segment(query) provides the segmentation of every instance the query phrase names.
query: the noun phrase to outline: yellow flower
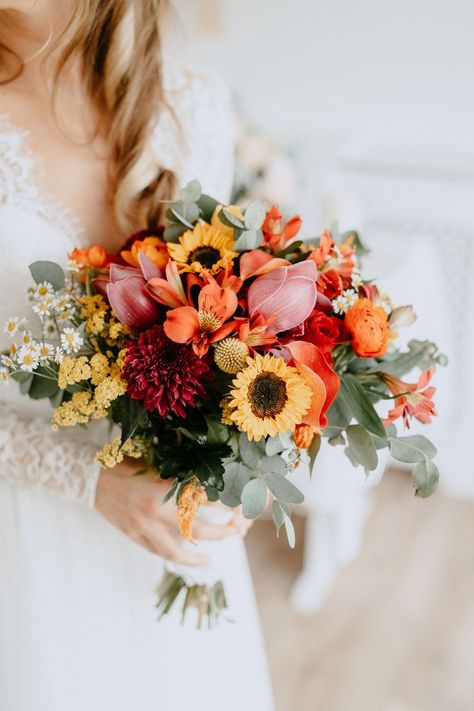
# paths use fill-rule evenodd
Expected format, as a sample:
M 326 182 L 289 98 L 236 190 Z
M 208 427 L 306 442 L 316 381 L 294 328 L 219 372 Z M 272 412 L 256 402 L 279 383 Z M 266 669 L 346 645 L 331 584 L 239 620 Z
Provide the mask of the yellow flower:
M 207 502 L 207 496 L 204 488 L 197 479 L 193 478 L 183 488 L 179 496 L 177 503 L 177 516 L 180 530 L 183 538 L 193 543 L 192 527 L 195 517 L 201 503 Z
M 106 410 L 115 399 L 126 392 L 127 386 L 126 382 L 118 378 L 113 378 L 108 376 L 96 387 L 94 395 L 94 404 L 98 410 Z
M 294 431 L 296 425 L 300 423 L 311 405 L 312 394 L 311 390 L 294 367 L 287 366 L 283 359 L 269 354 L 262 356 L 257 354 L 254 358 L 247 358 L 247 367 L 239 373 L 233 381 L 232 399 L 229 406 L 232 410 L 231 418 L 241 431 L 246 432 L 250 440 L 258 440 L 268 435 L 272 436 L 288 431 Z
M 145 452 L 146 447 L 144 442 L 139 437 L 128 439 L 123 445 L 119 436 L 111 442 L 105 445 L 96 453 L 95 458 L 98 463 L 105 467 L 110 468 L 123 461 L 124 457 L 141 458 Z
M 91 372 L 91 383 L 95 386 L 99 385 L 110 373 L 110 368 L 109 363 L 107 358 L 104 354 L 100 353 L 95 353 L 90 360 Z
M 194 272 L 200 274 L 205 271 L 215 274 L 228 265 L 232 264 L 237 253 L 232 250 L 234 240 L 232 235 L 224 225 L 211 225 L 204 223 L 199 223 L 191 230 L 186 231 L 180 238 L 178 244 L 168 243 L 168 250 L 172 259 L 176 261 L 181 272 Z
M 80 391 L 73 394 L 71 400 L 61 404 L 54 413 L 52 423 L 53 430 L 57 430 L 61 427 L 71 427 L 80 424 L 86 424 L 95 413 L 95 407 L 92 401 L 92 394 L 88 391 Z
M 81 356 L 78 358 L 73 358 L 69 356 L 65 356 L 59 367 L 58 376 L 58 384 L 59 388 L 64 390 L 67 386 L 78 383 L 84 380 L 88 380 L 91 376 L 91 369 L 86 356 Z
M 222 410 L 221 415 L 221 423 L 228 426 L 232 426 L 234 423 L 231 416 L 233 411 L 230 405 L 231 399 L 232 401 L 232 396 L 228 395 L 222 399 L 219 404 Z

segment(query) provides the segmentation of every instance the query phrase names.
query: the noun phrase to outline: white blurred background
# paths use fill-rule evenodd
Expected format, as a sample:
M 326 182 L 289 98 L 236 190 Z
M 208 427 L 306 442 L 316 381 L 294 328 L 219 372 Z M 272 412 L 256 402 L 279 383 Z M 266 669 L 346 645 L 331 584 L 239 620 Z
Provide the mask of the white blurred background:
M 474 471 L 472 449 L 474 378 L 472 363 L 474 348 L 474 0 L 174 0 L 176 15 L 169 49 L 182 61 L 203 64 L 221 73 L 231 87 L 244 131 L 265 137 L 241 142 L 248 161 L 267 162 L 266 196 L 303 215 L 305 235 L 315 235 L 336 220 L 342 229 L 356 228 L 373 251 L 364 270 L 378 279 L 397 303 L 412 303 L 420 317 L 406 338 L 431 338 L 450 358 L 449 368 L 436 373 L 438 420 L 429 433 L 438 446 L 443 491 L 428 501 L 413 501 L 407 473 L 388 472 L 375 493 L 375 503 L 368 518 L 361 552 L 349 566 L 337 565 L 337 577 L 313 607 L 320 611 L 302 620 L 298 614 L 315 591 L 306 577 L 307 599 L 303 606 L 289 591 L 299 569 L 308 567 L 308 538 L 319 531 L 306 525 L 305 560 L 301 559 L 303 548 L 303 520 L 300 526 L 300 555 L 288 553 L 284 544 L 274 542 L 272 528 L 255 527 L 249 545 L 277 693 L 277 711 L 471 711 L 474 707 L 474 556 Z M 319 516 L 317 502 L 307 516 Z

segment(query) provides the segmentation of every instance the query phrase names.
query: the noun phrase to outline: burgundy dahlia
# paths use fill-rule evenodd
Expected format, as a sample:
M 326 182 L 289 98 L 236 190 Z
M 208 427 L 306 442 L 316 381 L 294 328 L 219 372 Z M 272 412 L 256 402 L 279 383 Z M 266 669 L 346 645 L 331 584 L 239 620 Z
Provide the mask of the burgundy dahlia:
M 173 342 L 167 338 L 161 325 L 157 325 L 140 334 L 137 341 L 129 342 L 123 368 L 122 375 L 128 384 L 127 394 L 134 399 L 143 400 L 147 410 L 157 412 L 163 417 L 173 413 L 184 419 L 187 407 L 196 407 L 198 400 L 206 397 L 205 382 L 213 378 L 208 359 L 197 357 L 191 347 Z

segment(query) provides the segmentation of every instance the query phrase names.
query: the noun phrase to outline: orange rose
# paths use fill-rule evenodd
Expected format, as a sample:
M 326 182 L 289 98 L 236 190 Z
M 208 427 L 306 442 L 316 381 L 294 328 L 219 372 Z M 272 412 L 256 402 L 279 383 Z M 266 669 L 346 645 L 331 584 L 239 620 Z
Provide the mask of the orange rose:
M 143 239 L 138 239 L 134 241 L 129 250 L 123 250 L 119 253 L 126 263 L 134 267 L 140 267 L 138 260 L 138 252 L 141 251 L 157 266 L 161 269 L 164 270 L 169 260 L 169 255 L 166 243 L 158 237 L 150 236 Z
M 358 300 L 352 308 L 347 313 L 345 319 L 345 325 L 352 338 L 352 345 L 357 355 L 361 357 L 371 358 L 380 356 L 385 353 L 387 346 L 389 332 L 388 331 L 387 314 L 383 308 L 379 306 L 374 306 L 367 297 Z

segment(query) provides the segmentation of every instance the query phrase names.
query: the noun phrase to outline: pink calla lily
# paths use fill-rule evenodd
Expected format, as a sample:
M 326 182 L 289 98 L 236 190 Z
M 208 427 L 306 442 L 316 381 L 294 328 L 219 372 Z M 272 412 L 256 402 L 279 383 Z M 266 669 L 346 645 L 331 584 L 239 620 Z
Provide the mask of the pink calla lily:
M 139 332 L 147 329 L 160 321 L 161 308 L 151 297 L 145 288 L 146 282 L 141 270 L 133 267 L 127 267 L 115 263 L 110 265 L 109 279 L 106 283 L 104 279 L 98 279 L 93 282 L 97 291 L 106 296 L 112 308 L 120 322 L 133 331 Z M 156 273 L 154 264 L 153 271 L 145 254 L 142 268 L 149 274 Z
M 258 313 L 262 315 L 269 324 L 268 332 L 275 333 L 283 332 L 294 328 L 300 324 L 309 316 L 315 305 L 317 296 L 316 286 L 317 270 L 316 265 L 310 261 L 306 261 L 290 266 L 281 266 L 255 280 L 248 290 L 248 298 L 249 312 L 251 317 Z

